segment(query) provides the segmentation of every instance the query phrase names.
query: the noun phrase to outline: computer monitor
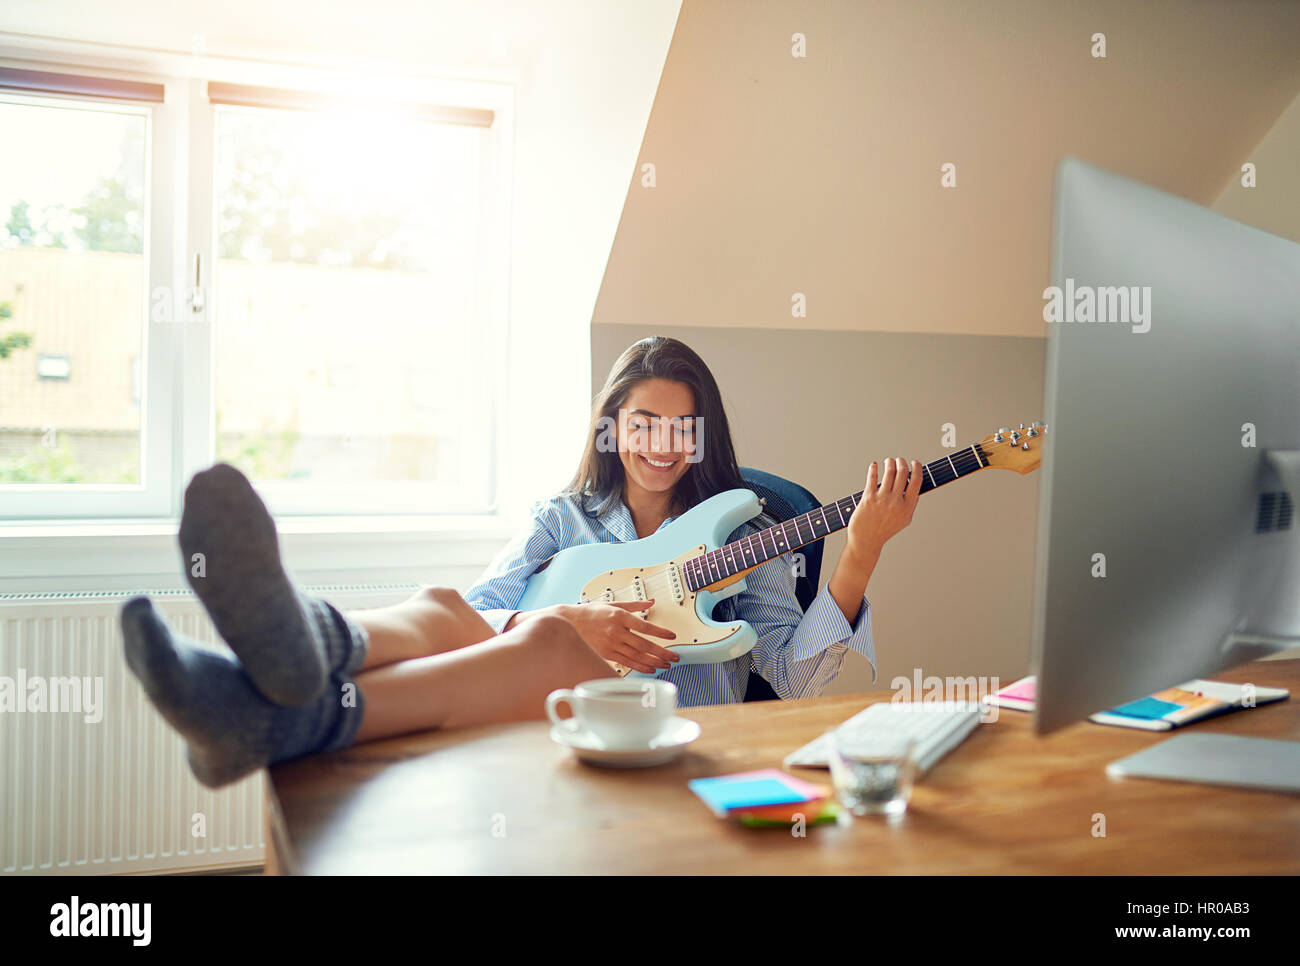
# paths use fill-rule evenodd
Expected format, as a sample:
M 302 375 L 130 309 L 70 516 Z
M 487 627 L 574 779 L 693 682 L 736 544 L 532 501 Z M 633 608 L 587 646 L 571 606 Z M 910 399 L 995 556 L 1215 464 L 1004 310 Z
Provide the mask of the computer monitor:
M 1037 689 L 1035 729 L 1041 735 L 1108 708 L 1300 642 L 1300 528 L 1294 524 L 1294 505 L 1300 501 L 1300 245 L 1233 221 L 1194 204 L 1068 158 L 1057 171 L 1051 287 L 1043 294 L 1048 336 L 1044 411 L 1048 427 L 1039 508 L 1033 647 Z

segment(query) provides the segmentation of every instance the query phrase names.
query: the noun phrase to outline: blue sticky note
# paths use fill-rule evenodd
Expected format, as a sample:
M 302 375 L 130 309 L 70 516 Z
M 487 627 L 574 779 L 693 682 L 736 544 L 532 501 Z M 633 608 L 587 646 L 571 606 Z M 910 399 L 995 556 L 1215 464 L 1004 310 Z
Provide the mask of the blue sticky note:
M 1183 705 L 1160 700 L 1152 697 L 1146 697 L 1112 709 L 1113 713 L 1144 719 L 1159 719 L 1170 713 L 1181 710 Z
M 808 795 L 794 789 L 784 782 L 775 778 L 761 778 L 737 781 L 724 778 L 690 780 L 688 787 L 716 812 L 724 812 L 737 808 L 808 801 Z

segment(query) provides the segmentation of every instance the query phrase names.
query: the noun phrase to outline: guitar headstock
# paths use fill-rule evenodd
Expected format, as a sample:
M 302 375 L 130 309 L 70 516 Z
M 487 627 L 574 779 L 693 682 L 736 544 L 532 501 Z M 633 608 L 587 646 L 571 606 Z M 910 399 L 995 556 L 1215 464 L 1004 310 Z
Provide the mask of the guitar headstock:
M 979 443 L 988 467 L 1013 470 L 1021 474 L 1026 474 L 1038 468 L 1041 463 L 1041 449 L 1045 442 L 1047 427 L 1043 422 L 1032 422 L 1028 427 L 1022 423 L 1018 429 L 1000 428 Z

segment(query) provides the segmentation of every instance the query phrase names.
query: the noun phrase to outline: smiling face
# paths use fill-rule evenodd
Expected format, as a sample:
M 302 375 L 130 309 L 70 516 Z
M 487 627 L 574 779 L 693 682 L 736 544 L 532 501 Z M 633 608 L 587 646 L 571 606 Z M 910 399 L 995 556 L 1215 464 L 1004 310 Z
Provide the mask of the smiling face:
M 640 522 L 653 527 L 659 514 L 683 513 L 720 492 L 743 487 L 725 410 L 717 383 L 702 358 L 684 343 L 666 336 L 649 336 L 628 347 L 614 363 L 601 389 L 593 396 L 590 427 L 579 465 L 565 492 L 577 496 L 586 512 L 602 515 L 622 499 Z
M 619 411 L 618 448 L 630 499 L 635 499 L 639 491 L 657 494 L 671 493 L 690 468 L 696 445 L 694 428 L 696 401 L 690 387 L 683 383 L 651 377 L 633 386 Z

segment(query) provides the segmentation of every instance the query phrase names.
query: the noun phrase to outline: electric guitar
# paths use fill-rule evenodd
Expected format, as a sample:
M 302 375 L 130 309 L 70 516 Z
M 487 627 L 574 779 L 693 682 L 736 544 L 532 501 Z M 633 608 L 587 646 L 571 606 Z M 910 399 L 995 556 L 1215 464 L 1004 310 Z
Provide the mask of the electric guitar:
M 752 491 L 740 488 L 724 491 L 700 503 L 654 534 L 636 541 L 586 544 L 564 549 L 544 563 L 529 580 L 518 608 L 530 610 L 562 603 L 576 603 L 656 600 L 656 604 L 641 616 L 676 633 L 675 643 L 649 638 L 681 655 L 679 665 L 728 661 L 748 653 L 757 642 L 757 634 L 746 621 L 716 622 L 710 617 L 717 603 L 745 589 L 744 574 L 767 561 L 812 543 L 846 527 L 863 494 L 863 490 L 727 544 L 721 544 L 736 528 L 762 512 L 762 502 Z M 922 494 L 987 468 L 1008 469 L 1025 475 L 1038 467 L 1046 424 L 1036 422 L 1015 430 L 1002 428 L 977 443 L 923 465 Z M 652 676 L 609 662 L 620 675 Z

